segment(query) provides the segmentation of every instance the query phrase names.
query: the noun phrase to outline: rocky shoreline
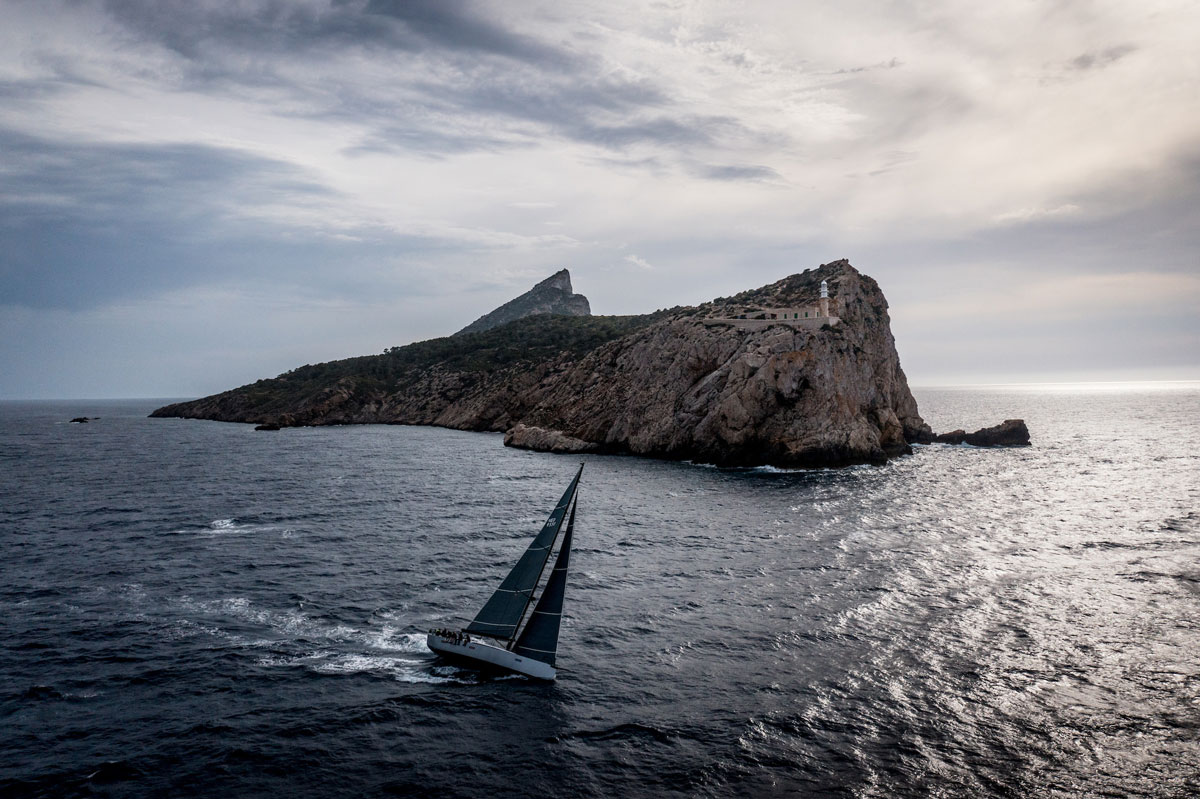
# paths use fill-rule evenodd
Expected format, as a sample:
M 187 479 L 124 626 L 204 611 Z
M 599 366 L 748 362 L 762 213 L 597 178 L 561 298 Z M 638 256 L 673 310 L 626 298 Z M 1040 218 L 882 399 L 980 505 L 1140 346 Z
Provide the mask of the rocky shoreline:
M 490 330 L 394 348 L 381 355 L 312 366 L 206 398 L 163 407 L 151 414 L 282 426 L 377 423 L 438 425 L 458 429 L 504 432 L 507 446 L 554 452 L 624 453 L 736 466 L 767 464 L 788 467 L 822 467 L 881 462 L 912 451 L 910 445 L 936 440 L 920 415 L 897 356 L 885 299 L 876 282 L 842 260 L 791 276 L 771 285 L 690 308 L 678 308 L 645 317 L 528 316 Z M 816 307 L 825 283 L 837 319 L 790 321 L 793 309 Z M 751 327 L 733 323 L 749 316 L 764 321 Z M 569 289 L 569 276 L 559 272 L 552 281 Z M 1006 440 L 1007 429 L 992 436 L 974 440 Z

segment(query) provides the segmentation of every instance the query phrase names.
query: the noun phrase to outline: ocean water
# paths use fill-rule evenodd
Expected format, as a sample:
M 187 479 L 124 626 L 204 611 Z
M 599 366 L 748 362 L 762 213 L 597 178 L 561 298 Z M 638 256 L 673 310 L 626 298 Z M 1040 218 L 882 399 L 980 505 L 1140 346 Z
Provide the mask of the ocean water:
M 388 425 L 256 432 L 244 425 L 144 418 L 156 402 L 0 403 L 0 789 L 7 796 L 478 796 L 1186 797 L 1200 788 L 1200 384 L 918 390 L 921 412 L 939 431 L 1025 417 L 1035 446 L 997 450 L 932 445 L 884 466 L 822 471 L 731 470 L 629 457 L 586 457 L 556 684 L 492 677 L 440 663 L 424 648 L 424 629 L 468 622 L 537 529 L 572 475 L 579 458 L 505 449 L 498 435 Z

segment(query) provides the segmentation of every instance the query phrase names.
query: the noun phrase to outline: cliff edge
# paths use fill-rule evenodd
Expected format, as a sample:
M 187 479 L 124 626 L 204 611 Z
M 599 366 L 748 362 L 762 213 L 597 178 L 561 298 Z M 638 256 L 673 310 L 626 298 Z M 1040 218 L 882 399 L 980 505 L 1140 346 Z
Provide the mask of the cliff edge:
M 909 443 L 929 438 L 929 429 L 920 416 L 897 355 L 884 296 L 874 280 L 858 272 L 846 261 L 839 261 L 783 279 L 775 284 L 700 306 L 603 345 L 572 365 L 541 393 L 540 399 L 506 435 L 506 444 L 540 449 L 617 451 L 730 465 L 769 464 L 810 467 L 881 461 L 910 451 Z M 837 312 L 835 319 L 796 320 L 772 319 L 770 309 L 816 308 L 824 280 Z
M 615 452 L 733 465 L 832 466 L 882 461 L 910 451 L 910 442 L 930 440 L 930 429 L 920 417 L 896 352 L 886 301 L 876 282 L 843 260 L 790 276 L 771 285 L 697 306 L 632 317 L 534 315 L 487 330 L 393 348 L 381 355 L 303 367 L 275 378 L 191 402 L 162 407 L 151 415 L 290 425 L 365 423 L 432 424 L 460 429 L 502 431 L 507 445 L 559 452 Z M 829 298 L 822 301 L 822 281 Z

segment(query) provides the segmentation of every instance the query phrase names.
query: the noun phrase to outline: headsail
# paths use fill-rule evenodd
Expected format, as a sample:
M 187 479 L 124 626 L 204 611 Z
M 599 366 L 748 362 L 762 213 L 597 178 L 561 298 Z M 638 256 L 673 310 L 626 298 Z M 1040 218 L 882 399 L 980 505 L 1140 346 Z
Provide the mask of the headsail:
M 579 482 L 583 466 L 579 470 L 538 534 L 499 587 L 466 629 L 469 633 L 503 639 L 511 639 L 515 634 L 548 559 Z
M 529 620 L 512 650 L 517 654 L 554 665 L 561 619 L 570 554 L 575 511 L 573 506 L 560 551 L 553 570 Z

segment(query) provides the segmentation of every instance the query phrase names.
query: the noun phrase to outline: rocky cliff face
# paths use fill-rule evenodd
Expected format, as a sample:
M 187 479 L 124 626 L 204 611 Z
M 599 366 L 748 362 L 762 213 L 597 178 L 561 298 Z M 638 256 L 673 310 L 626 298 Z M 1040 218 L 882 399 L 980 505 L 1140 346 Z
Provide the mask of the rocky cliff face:
M 536 350 L 521 342 L 545 325 L 596 325 L 616 317 L 526 319 L 463 341 L 467 355 L 439 356 L 442 339 L 398 349 L 390 356 L 410 358 L 412 365 L 388 372 L 386 355 L 345 362 L 332 380 L 302 372 L 156 411 L 155 416 L 178 416 L 289 425 L 363 423 L 432 424 L 461 429 L 504 431 L 506 445 L 561 452 L 621 452 L 732 465 L 822 466 L 881 461 L 909 450 L 909 442 L 929 440 L 930 430 L 920 417 L 898 360 L 884 297 L 875 282 L 840 260 L 734 297 L 625 322 L 573 344 Z M 841 320 L 834 326 L 802 327 L 781 323 L 750 331 L 720 321 L 752 308 L 797 307 L 816 303 L 821 280 L 827 280 Z M 414 361 L 406 352 L 424 345 L 435 355 Z M 507 351 L 501 345 L 515 337 L 520 340 Z M 477 354 L 488 352 L 492 359 L 479 363 Z
M 539 314 L 553 314 L 573 316 L 590 316 L 590 306 L 586 296 L 573 293 L 569 270 L 563 269 L 534 286 L 531 290 L 472 322 L 454 335 L 485 331 L 527 316 Z
M 900 367 L 889 325 L 886 302 L 876 283 L 841 261 L 786 279 L 765 288 L 704 306 L 695 314 L 678 316 L 603 346 L 569 368 L 506 435 L 506 444 L 558 451 L 589 448 L 730 464 L 767 463 L 804 466 L 874 462 L 908 451 L 908 443 L 929 435 Z M 817 303 L 821 279 L 826 279 L 839 304 L 841 323 L 812 330 L 782 324 L 749 332 L 711 321 L 753 307 L 788 307 Z

